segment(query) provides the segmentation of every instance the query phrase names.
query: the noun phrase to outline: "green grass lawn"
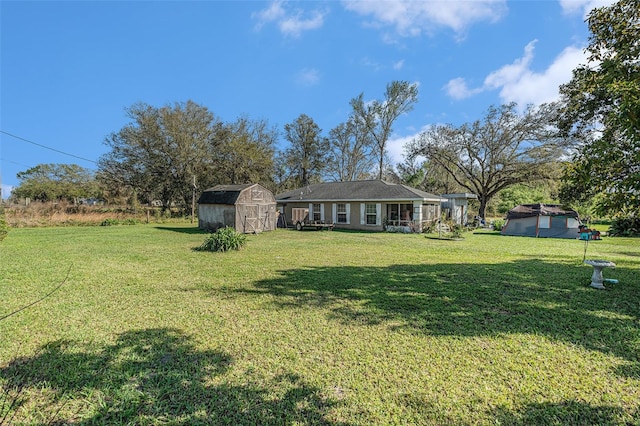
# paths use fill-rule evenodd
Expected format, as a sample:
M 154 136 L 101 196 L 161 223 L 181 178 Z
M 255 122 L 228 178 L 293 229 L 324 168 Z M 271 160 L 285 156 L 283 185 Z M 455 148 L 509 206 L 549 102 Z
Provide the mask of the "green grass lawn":
M 605 277 L 620 280 L 602 292 L 589 287 L 592 268 L 583 264 L 584 241 L 506 237 L 491 233 L 467 234 L 463 241 L 438 240 L 420 235 L 282 230 L 250 236 L 243 251 L 215 253 L 193 251 L 207 236 L 187 224 L 125 226 L 12 229 L 0 247 L 0 341 L 0 424 L 167 424 L 292 425 L 523 424 L 640 424 L 640 240 L 609 237 L 587 245 L 587 258 L 612 260 L 618 268 L 605 271 Z M 54 291 L 51 295 L 22 311 L 6 316 Z

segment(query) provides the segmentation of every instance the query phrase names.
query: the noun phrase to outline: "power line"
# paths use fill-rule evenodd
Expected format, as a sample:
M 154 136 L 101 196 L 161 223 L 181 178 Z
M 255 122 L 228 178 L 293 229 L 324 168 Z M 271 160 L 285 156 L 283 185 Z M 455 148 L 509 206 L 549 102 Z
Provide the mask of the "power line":
M 92 160 L 72 154 L 53 148 L 44 145 L 39 143 L 34 142 L 16 135 L 10 133 L 2 130 L 0 130 L 0 134 L 1 133 L 19 140 L 41 147 L 55 152 L 75 158 L 95 164 L 99 164 L 96 161 Z
M 32 167 L 21 163 L 19 163 L 5 158 L 1 158 L 0 156 L 0 162 L 7 162 L 16 165 L 24 167 Z

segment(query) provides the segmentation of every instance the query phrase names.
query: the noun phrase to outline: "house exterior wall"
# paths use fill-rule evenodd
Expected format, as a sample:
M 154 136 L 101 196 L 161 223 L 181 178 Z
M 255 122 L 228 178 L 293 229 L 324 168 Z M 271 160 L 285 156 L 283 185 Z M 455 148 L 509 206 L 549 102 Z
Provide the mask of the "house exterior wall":
M 439 204 L 423 204 L 419 201 L 383 202 L 370 201 L 330 202 L 321 202 L 317 203 L 304 201 L 298 202 L 288 202 L 279 206 L 280 211 L 284 214 L 287 226 L 295 227 L 293 209 L 298 208 L 308 209 L 310 221 L 317 220 L 327 223 L 333 223 L 336 229 L 345 229 L 375 231 L 383 231 L 391 209 L 398 212 L 400 218 L 405 224 L 409 222 L 421 223 L 423 221 L 436 219 L 440 212 Z

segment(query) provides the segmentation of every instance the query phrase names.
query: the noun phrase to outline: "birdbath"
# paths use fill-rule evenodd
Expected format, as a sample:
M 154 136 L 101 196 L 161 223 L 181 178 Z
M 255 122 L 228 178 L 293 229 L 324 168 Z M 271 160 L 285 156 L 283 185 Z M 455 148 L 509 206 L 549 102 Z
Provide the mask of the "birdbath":
M 603 260 L 585 260 L 584 263 L 593 266 L 594 270 L 592 277 L 591 287 L 599 289 L 603 289 L 607 288 L 603 285 L 604 280 L 602 272 L 605 268 L 610 267 L 615 268 L 615 263 L 609 261 Z

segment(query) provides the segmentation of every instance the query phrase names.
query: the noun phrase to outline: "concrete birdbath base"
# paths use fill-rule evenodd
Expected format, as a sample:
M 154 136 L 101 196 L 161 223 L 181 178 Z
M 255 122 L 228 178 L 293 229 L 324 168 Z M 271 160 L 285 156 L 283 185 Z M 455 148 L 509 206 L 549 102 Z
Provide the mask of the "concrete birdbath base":
M 603 260 L 585 260 L 584 263 L 592 266 L 594 269 L 592 277 L 591 287 L 599 289 L 607 289 L 603 284 L 604 281 L 611 282 L 617 282 L 617 280 L 604 280 L 602 272 L 607 267 L 615 268 L 615 263 L 609 261 Z

